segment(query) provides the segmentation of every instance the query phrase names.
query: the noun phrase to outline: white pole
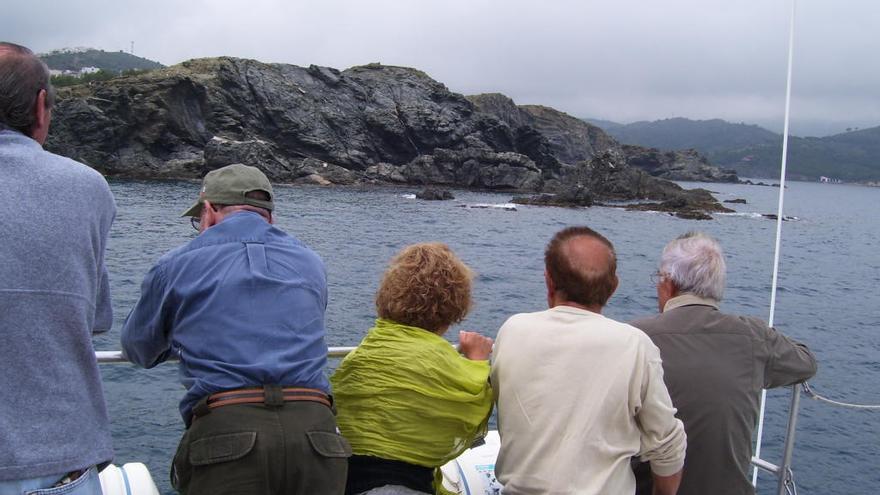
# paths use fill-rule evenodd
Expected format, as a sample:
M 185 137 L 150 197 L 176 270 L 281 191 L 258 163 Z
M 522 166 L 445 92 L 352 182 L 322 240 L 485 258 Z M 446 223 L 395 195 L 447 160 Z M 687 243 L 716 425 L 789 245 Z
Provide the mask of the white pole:
M 794 35 L 796 6 L 797 0 L 792 0 L 790 22 L 789 45 L 786 90 L 783 139 L 777 218 L 775 247 L 771 291 L 770 311 L 768 324 L 771 328 L 774 324 L 779 262 L 780 257 L 785 185 L 789 131 L 793 57 L 794 51 Z M 754 456 L 760 458 L 766 397 L 766 390 L 762 390 L 761 396 L 757 436 Z M 752 484 L 757 486 L 758 467 L 753 469 Z

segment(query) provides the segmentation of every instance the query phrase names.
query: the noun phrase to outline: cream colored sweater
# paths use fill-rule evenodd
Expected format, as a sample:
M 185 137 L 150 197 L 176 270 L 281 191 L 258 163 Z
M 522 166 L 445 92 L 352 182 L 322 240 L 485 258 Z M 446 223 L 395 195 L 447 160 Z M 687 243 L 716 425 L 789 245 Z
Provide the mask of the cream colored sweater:
M 636 328 L 589 311 L 567 306 L 559 306 L 542 312 L 514 315 L 500 328 L 496 341 L 491 377 L 497 396 L 499 429 L 502 441 L 496 468 L 497 479 L 505 485 L 504 494 L 631 494 L 636 489 L 629 458 L 636 455 L 651 463 L 652 471 L 661 476 L 673 475 L 683 467 L 686 444 L 682 423 L 677 419 L 665 385 L 659 351 L 645 334 Z

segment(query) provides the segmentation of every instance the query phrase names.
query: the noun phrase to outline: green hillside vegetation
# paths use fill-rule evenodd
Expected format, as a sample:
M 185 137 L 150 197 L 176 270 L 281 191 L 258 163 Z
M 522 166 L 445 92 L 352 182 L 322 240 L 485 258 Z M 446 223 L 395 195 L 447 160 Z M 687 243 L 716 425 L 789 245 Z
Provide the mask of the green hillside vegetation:
M 681 118 L 673 118 L 651 122 L 637 122 L 632 124 L 608 126 L 606 132 L 623 143 L 658 148 L 662 150 L 676 150 L 692 148 L 704 153 L 712 164 L 725 168 L 734 168 L 741 177 L 778 178 L 780 169 L 782 136 L 755 125 L 731 123 L 718 119 L 700 121 Z M 822 176 L 849 181 L 875 181 L 880 179 L 880 126 L 821 138 L 810 137 L 804 138 L 792 137 L 789 142 L 788 173 L 790 178 L 804 180 L 815 180 Z
M 129 70 L 151 70 L 164 67 L 162 64 L 121 51 L 115 52 L 93 49 L 82 51 L 56 51 L 40 55 L 41 59 L 52 69 L 77 71 L 85 67 L 96 67 L 108 72 L 119 73 Z
M 790 177 L 795 179 L 814 180 L 821 176 L 825 176 L 851 182 L 880 180 L 880 127 L 866 129 L 820 138 L 790 138 L 787 169 Z M 710 161 L 718 166 L 735 168 L 741 176 L 778 178 L 781 159 L 781 136 L 773 143 L 715 152 L 708 154 Z

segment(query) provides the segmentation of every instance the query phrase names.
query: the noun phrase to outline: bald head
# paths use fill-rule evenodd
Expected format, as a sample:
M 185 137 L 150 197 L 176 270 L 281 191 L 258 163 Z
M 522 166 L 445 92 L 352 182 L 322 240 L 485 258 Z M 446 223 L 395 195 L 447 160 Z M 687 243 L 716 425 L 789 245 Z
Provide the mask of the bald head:
M 48 111 L 54 103 L 54 91 L 50 82 L 50 74 L 46 65 L 28 48 L 12 43 L 0 42 L 0 126 L 16 130 L 41 142 L 45 140 L 45 134 L 48 129 Z
M 545 254 L 545 263 L 548 291 L 551 306 L 562 304 L 573 304 L 598 312 L 607 302 L 617 287 L 618 281 L 616 274 L 616 255 L 612 244 L 602 235 L 587 227 L 569 227 L 557 233 L 548 245 Z

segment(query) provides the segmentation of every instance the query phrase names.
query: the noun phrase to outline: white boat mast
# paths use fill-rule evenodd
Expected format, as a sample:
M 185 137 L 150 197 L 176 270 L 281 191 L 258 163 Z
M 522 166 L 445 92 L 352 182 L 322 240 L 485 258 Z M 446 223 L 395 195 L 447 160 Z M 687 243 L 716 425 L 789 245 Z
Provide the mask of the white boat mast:
M 773 266 L 772 275 L 770 308 L 768 324 L 771 328 L 774 324 L 776 299 L 778 282 L 778 274 L 781 246 L 781 239 L 783 215 L 789 132 L 793 58 L 794 50 L 795 17 L 797 0 L 791 0 L 791 7 L 785 101 L 783 139 L 780 175 L 780 181 Z M 765 411 L 766 395 L 766 390 L 762 390 L 761 396 L 758 427 L 754 452 L 755 458 L 760 459 Z M 793 398 L 794 417 L 790 417 L 789 432 L 790 441 L 793 443 L 794 426 L 792 422 L 796 416 L 797 404 Z M 758 467 L 753 468 L 752 484 L 757 487 Z M 799 389 L 793 388 L 793 394 L 798 395 Z M 784 454 L 790 465 L 790 454 Z M 785 477 L 784 472 L 780 477 L 780 486 L 782 486 L 781 480 Z M 788 469 L 784 461 L 783 468 Z

